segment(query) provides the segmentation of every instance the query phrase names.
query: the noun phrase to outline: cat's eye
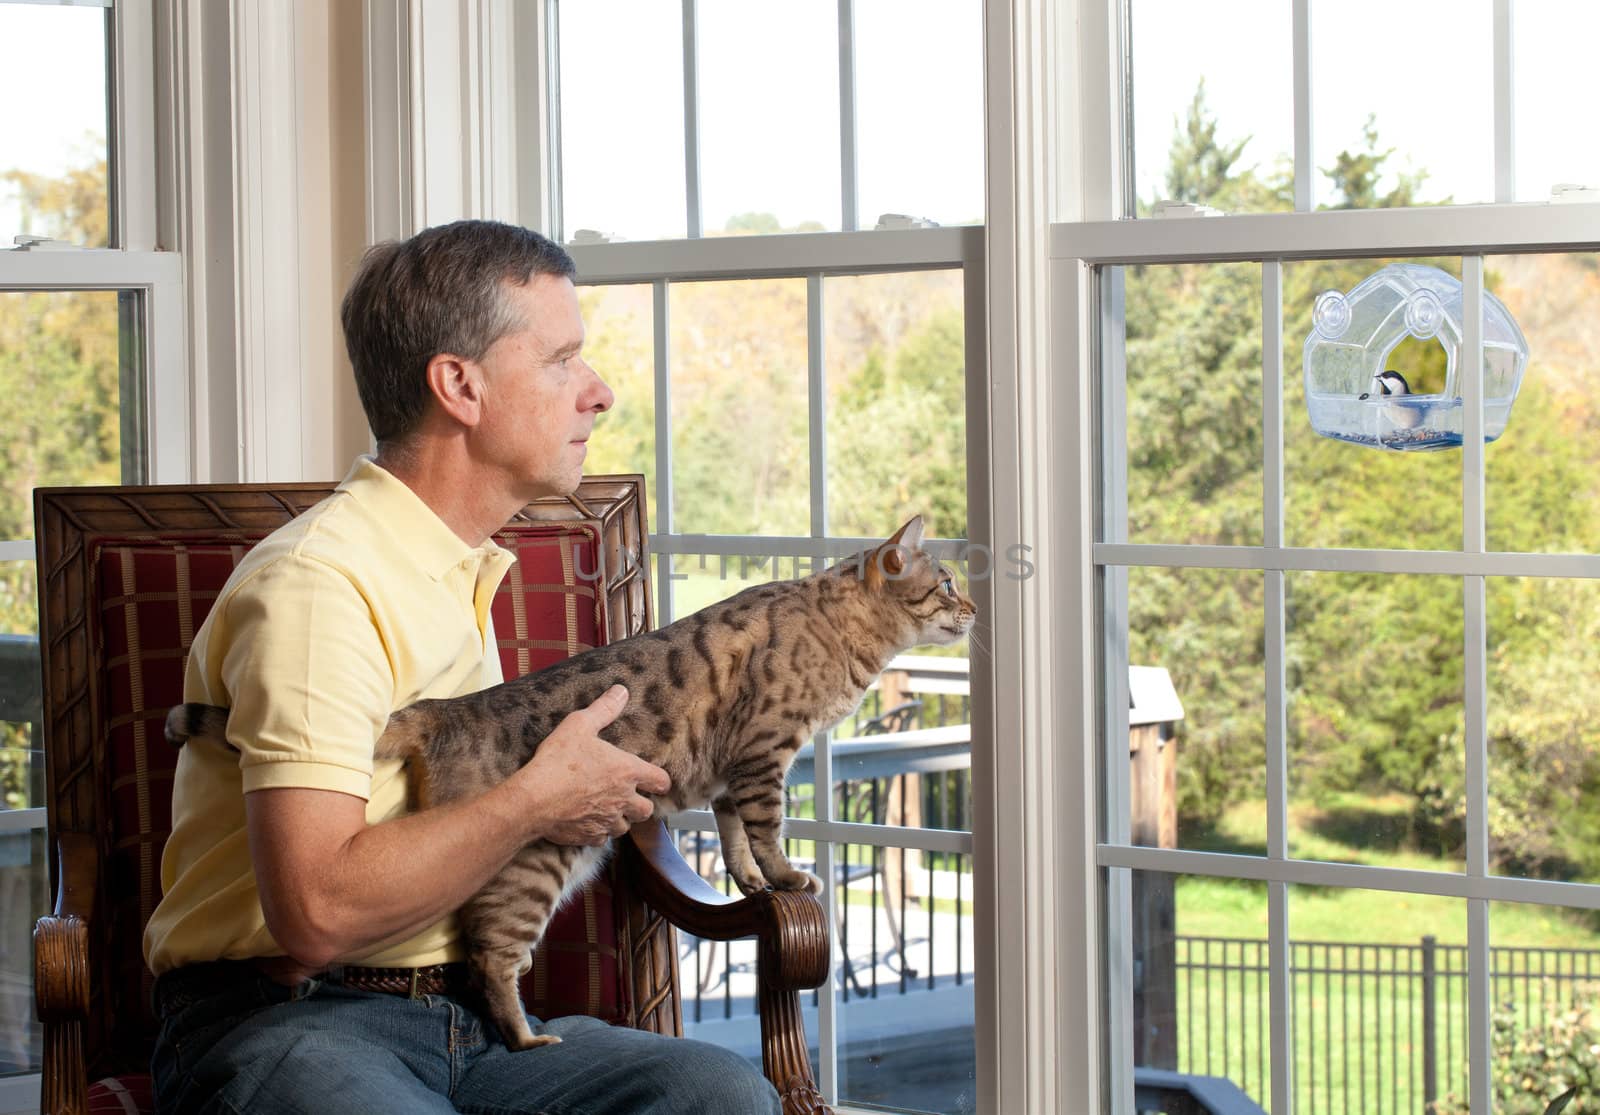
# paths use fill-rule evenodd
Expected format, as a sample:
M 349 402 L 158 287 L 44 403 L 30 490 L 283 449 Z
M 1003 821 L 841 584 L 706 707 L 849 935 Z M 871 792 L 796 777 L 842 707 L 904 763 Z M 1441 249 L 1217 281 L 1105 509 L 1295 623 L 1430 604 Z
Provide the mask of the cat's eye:
M 955 591 L 952 578 L 948 576 L 942 580 L 941 585 L 942 590 L 948 595 L 954 595 Z

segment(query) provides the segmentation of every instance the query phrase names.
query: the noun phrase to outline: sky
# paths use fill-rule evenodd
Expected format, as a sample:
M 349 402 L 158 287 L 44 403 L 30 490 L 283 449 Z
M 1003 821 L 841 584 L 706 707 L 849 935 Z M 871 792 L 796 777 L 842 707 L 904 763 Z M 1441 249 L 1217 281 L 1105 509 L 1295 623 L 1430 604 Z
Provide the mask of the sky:
M 808 222 L 841 227 L 838 57 L 835 0 L 699 0 L 701 190 L 706 231 L 743 212 L 771 212 L 785 228 Z M 1391 168 L 1428 171 L 1423 200 L 1493 201 L 1492 0 L 1313 0 L 1314 162 L 1325 168 L 1343 148 L 1359 148 L 1367 113 L 1376 113 L 1381 146 L 1398 148 Z M 587 227 L 633 239 L 684 234 L 682 20 L 678 0 L 564 0 L 561 6 L 562 131 L 567 164 L 563 186 L 566 233 Z M 857 149 L 861 228 L 892 211 L 952 225 L 982 218 L 982 94 L 981 0 L 856 0 Z M 1268 169 L 1292 152 L 1293 100 L 1290 0 L 1132 0 L 1136 184 L 1147 202 L 1159 194 L 1173 131 L 1202 77 L 1224 140 L 1250 139 L 1240 164 Z M 53 174 L 103 155 L 105 78 L 100 9 L 0 0 L 0 166 Z M 1515 0 L 1515 111 L 1517 200 L 1543 200 L 1557 181 L 1600 183 L 1600 147 L 1593 123 L 1592 44 L 1600 39 L 1600 0 Z M 0 245 L 22 228 L 11 192 L 0 186 Z M 1317 202 L 1331 200 L 1319 174 Z

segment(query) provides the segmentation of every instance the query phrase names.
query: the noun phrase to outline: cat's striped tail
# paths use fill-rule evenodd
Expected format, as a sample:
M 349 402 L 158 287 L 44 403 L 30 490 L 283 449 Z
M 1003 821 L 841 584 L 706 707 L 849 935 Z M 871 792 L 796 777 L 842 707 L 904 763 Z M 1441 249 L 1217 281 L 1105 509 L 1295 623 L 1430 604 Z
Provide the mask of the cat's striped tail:
M 228 714 L 228 709 L 199 703 L 187 703 L 171 709 L 165 722 L 165 737 L 170 745 L 180 747 L 194 737 L 208 737 L 226 745 L 225 731 Z

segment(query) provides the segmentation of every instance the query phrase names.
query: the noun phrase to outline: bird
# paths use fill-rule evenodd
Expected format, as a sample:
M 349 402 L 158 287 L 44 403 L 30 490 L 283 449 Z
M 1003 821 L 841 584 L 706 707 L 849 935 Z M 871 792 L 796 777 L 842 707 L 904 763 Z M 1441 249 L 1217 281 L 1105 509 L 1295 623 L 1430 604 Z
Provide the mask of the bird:
M 1372 398 L 1374 394 L 1380 397 L 1410 396 L 1411 392 L 1408 382 L 1402 374 L 1392 369 L 1387 369 L 1372 378 L 1375 391 L 1362 393 L 1358 398 L 1363 401 Z M 1398 429 L 1413 429 L 1421 423 L 1424 411 L 1417 406 L 1389 405 L 1384 408 L 1385 417 Z
M 1409 384 L 1400 372 L 1390 369 L 1383 372 L 1373 377 L 1373 384 L 1380 396 L 1410 395 Z M 1359 396 L 1359 400 L 1367 400 L 1373 392 L 1366 392 Z

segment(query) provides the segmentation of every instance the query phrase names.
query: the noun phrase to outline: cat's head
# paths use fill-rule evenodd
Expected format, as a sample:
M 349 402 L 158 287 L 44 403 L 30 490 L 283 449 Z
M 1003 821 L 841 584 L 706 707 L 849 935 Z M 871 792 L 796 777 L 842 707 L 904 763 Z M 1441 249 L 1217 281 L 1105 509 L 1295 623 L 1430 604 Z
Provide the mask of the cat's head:
M 975 622 L 975 605 L 956 582 L 954 572 L 936 557 L 922 548 L 924 525 L 920 515 L 912 518 L 883 544 L 860 555 L 859 573 L 868 589 L 904 617 L 908 634 L 905 646 L 952 643 L 965 636 Z

